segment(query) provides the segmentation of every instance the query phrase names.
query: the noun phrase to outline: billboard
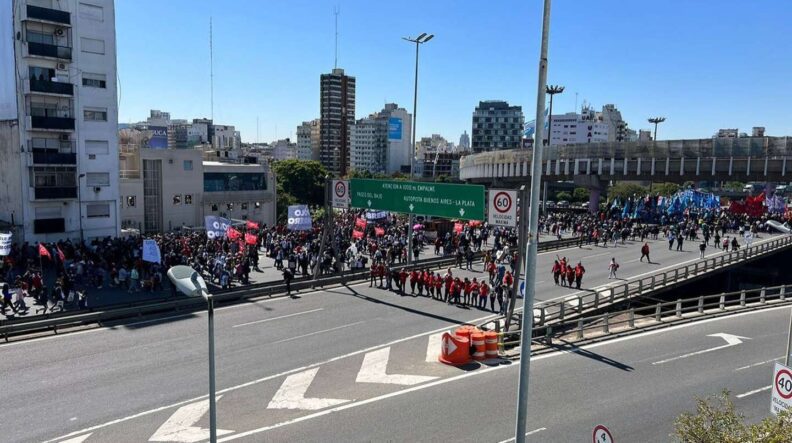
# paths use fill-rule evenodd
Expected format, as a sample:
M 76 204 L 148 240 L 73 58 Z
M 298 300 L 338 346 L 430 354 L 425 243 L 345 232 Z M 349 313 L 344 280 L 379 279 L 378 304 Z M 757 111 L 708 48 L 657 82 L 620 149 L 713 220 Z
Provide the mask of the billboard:
M 164 126 L 149 126 L 148 129 L 150 133 L 150 137 L 148 147 L 154 149 L 164 149 L 168 147 L 168 128 Z
M 388 121 L 388 140 L 402 140 L 402 119 L 397 117 L 390 117 Z
M 14 120 L 18 118 L 17 107 L 16 84 L 15 70 L 16 68 L 14 54 L 14 39 L 10 37 L 13 33 L 13 5 L 16 3 L 12 1 L 4 1 L 0 3 L 0 32 L 4 36 L 0 41 L 0 120 Z

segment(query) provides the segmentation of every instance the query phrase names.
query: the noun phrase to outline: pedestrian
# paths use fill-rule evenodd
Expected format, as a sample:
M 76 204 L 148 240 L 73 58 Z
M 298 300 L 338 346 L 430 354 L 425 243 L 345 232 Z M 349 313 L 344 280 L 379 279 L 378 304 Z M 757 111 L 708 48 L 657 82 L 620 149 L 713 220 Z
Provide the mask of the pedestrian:
M 561 268 L 560 264 L 558 260 L 555 260 L 554 264 L 551 271 L 553 276 L 554 281 L 556 285 L 559 285 L 559 277 L 561 273 Z
M 503 302 L 503 284 L 497 284 L 493 291 L 489 294 L 491 311 L 494 313 L 495 312 L 495 302 L 497 297 L 499 303 L 499 307 Z
M 706 241 L 702 241 L 699 246 L 700 256 L 701 259 L 705 258 L 705 251 L 707 246 Z
M 576 288 L 579 290 L 581 287 L 582 278 L 585 272 L 585 269 L 580 261 L 578 263 L 575 268 L 575 276 Z
M 739 244 L 736 236 L 732 238 L 731 244 L 731 248 L 732 252 L 737 251 L 739 248 Z
M 567 286 L 571 288 L 575 280 L 575 269 L 573 266 L 569 265 L 567 267 Z
M 650 251 L 650 249 L 648 243 L 649 242 L 645 242 L 641 249 L 641 256 L 639 261 L 643 261 L 643 258 L 646 257 L 648 263 L 652 263 L 649 255 Z
M 683 248 L 684 236 L 681 235 L 677 237 L 677 251 L 683 252 Z
M 291 282 L 294 277 L 294 272 L 291 268 L 287 266 L 288 267 L 284 267 L 282 271 L 284 283 L 285 283 L 287 296 L 291 296 Z
M 668 250 L 672 250 L 675 239 L 675 237 L 673 233 L 671 233 L 668 235 L 668 239 L 669 245 Z
M 617 278 L 616 273 L 620 265 L 616 262 L 615 257 L 612 257 L 612 259 L 608 267 L 609 271 L 609 279 L 615 279 Z
M 406 282 L 408 275 L 408 274 L 404 268 L 402 268 L 399 272 L 399 287 L 401 295 L 404 296 L 406 291 Z
M 410 274 L 411 295 L 416 296 L 415 292 L 416 288 L 416 284 L 419 283 L 419 273 L 416 269 L 412 269 L 414 270 L 411 270 L 409 276 Z
M 489 285 L 483 280 L 480 285 L 479 292 L 478 309 L 486 309 L 486 304 L 490 289 Z

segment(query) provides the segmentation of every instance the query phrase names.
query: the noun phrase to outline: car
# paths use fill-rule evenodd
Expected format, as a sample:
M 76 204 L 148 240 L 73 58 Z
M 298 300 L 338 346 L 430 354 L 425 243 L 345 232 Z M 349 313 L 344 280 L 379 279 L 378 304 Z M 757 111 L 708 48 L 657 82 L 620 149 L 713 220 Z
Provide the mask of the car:
M 565 200 L 561 200 L 563 201 L 559 201 L 557 205 L 558 208 L 569 208 L 569 202 Z
M 579 207 L 582 209 L 588 209 L 589 205 L 589 203 L 587 202 L 583 202 L 579 204 Z
M 547 201 L 546 206 L 547 209 L 552 209 L 556 208 L 556 203 L 553 201 Z

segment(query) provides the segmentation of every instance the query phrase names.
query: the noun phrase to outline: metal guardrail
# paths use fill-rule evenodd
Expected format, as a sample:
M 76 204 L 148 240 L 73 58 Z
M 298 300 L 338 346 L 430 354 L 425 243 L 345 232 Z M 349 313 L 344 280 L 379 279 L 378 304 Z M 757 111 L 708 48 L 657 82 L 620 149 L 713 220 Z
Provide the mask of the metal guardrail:
M 203 299 L 178 297 L 116 304 L 76 311 L 65 311 L 28 317 L 0 320 L 0 334 L 7 342 L 10 335 L 28 332 L 51 330 L 57 334 L 59 327 L 88 324 L 171 311 L 182 311 L 189 312 L 201 310 L 206 306 Z M 278 280 L 229 289 L 211 291 L 216 302 L 229 302 L 245 300 L 250 298 L 286 294 L 286 284 L 282 281 Z M 291 291 L 298 291 L 368 279 L 370 272 L 369 268 L 324 276 L 314 280 L 310 277 L 297 278 L 291 282 Z M 456 256 L 444 256 L 430 258 L 418 261 L 413 266 L 417 268 L 442 268 L 456 263 Z M 539 247 L 541 251 L 553 250 L 576 244 L 577 238 L 540 242 Z M 409 264 L 395 266 L 396 269 L 410 268 Z M 476 258 L 480 259 L 482 254 L 478 253 Z
M 792 236 L 785 236 L 760 243 L 748 248 L 704 259 L 697 262 L 647 276 L 630 280 L 623 284 L 593 291 L 579 296 L 539 303 L 534 307 L 536 326 L 542 326 L 554 323 L 561 323 L 571 317 L 580 317 L 588 311 L 596 310 L 643 295 L 661 289 L 666 290 L 682 282 L 700 277 L 713 270 L 731 266 L 749 259 L 754 259 L 769 253 L 792 246 Z

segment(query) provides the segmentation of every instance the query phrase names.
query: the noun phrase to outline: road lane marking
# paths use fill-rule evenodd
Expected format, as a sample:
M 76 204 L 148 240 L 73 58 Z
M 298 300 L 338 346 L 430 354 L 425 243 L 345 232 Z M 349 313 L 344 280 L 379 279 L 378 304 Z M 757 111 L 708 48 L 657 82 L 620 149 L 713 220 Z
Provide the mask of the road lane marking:
M 426 362 L 437 362 L 440 355 L 441 345 L 443 333 L 429 335 L 426 353 Z
M 316 309 L 310 310 L 281 316 L 277 317 L 253 321 L 239 324 L 232 326 L 234 328 L 246 326 L 256 324 L 264 323 L 277 320 L 306 314 L 321 311 L 325 308 L 318 308 Z
M 93 433 L 89 433 L 87 434 L 72 438 L 68 440 L 64 440 L 58 443 L 82 443 L 88 439 L 92 434 Z
M 528 432 L 524 435 L 528 436 L 547 430 L 547 428 L 543 427 Z M 507 439 L 500 442 L 498 443 L 507 443 L 515 441 L 515 437 L 512 437 Z
M 707 353 L 735 346 L 743 343 L 742 339 L 747 339 L 749 338 L 723 333 L 719 333 L 715 334 L 709 334 L 708 337 L 719 337 L 724 339 L 727 343 L 727 344 L 693 352 L 655 362 L 651 365 L 658 365 L 682 359 Z
M 390 352 L 390 346 L 382 349 L 366 353 L 355 381 L 357 383 L 394 384 L 408 386 L 415 385 L 437 379 L 435 376 L 429 376 L 402 374 L 387 374 L 387 368 Z
M 780 360 L 784 358 L 783 356 L 760 362 L 745 366 L 741 367 L 735 369 L 735 371 L 739 371 L 747 369 L 754 367 L 763 365 L 774 362 Z
M 210 430 L 196 425 L 209 409 L 209 400 L 205 399 L 194 403 L 183 406 L 176 410 L 155 432 L 148 441 L 151 442 L 169 442 L 190 443 L 202 441 L 209 438 Z M 225 435 L 235 432 L 230 430 L 217 429 L 217 435 Z M 222 395 L 217 395 L 215 401 L 219 401 Z
M 345 399 L 323 398 L 306 398 L 305 394 L 313 381 L 319 369 L 320 368 L 316 367 L 287 377 L 268 405 L 266 409 L 286 409 L 317 410 L 349 402 L 350 400 Z
M 273 342 L 275 344 L 282 343 L 299 339 L 309 337 L 315 335 L 333 331 L 342 329 L 354 326 L 366 322 L 365 320 L 361 321 L 344 325 L 339 326 L 323 330 L 313 332 Z
M 750 391 L 747 392 L 742 394 L 736 395 L 736 398 L 739 399 L 747 397 L 755 394 L 761 392 L 768 390 L 772 388 L 772 385 L 770 385 Z

